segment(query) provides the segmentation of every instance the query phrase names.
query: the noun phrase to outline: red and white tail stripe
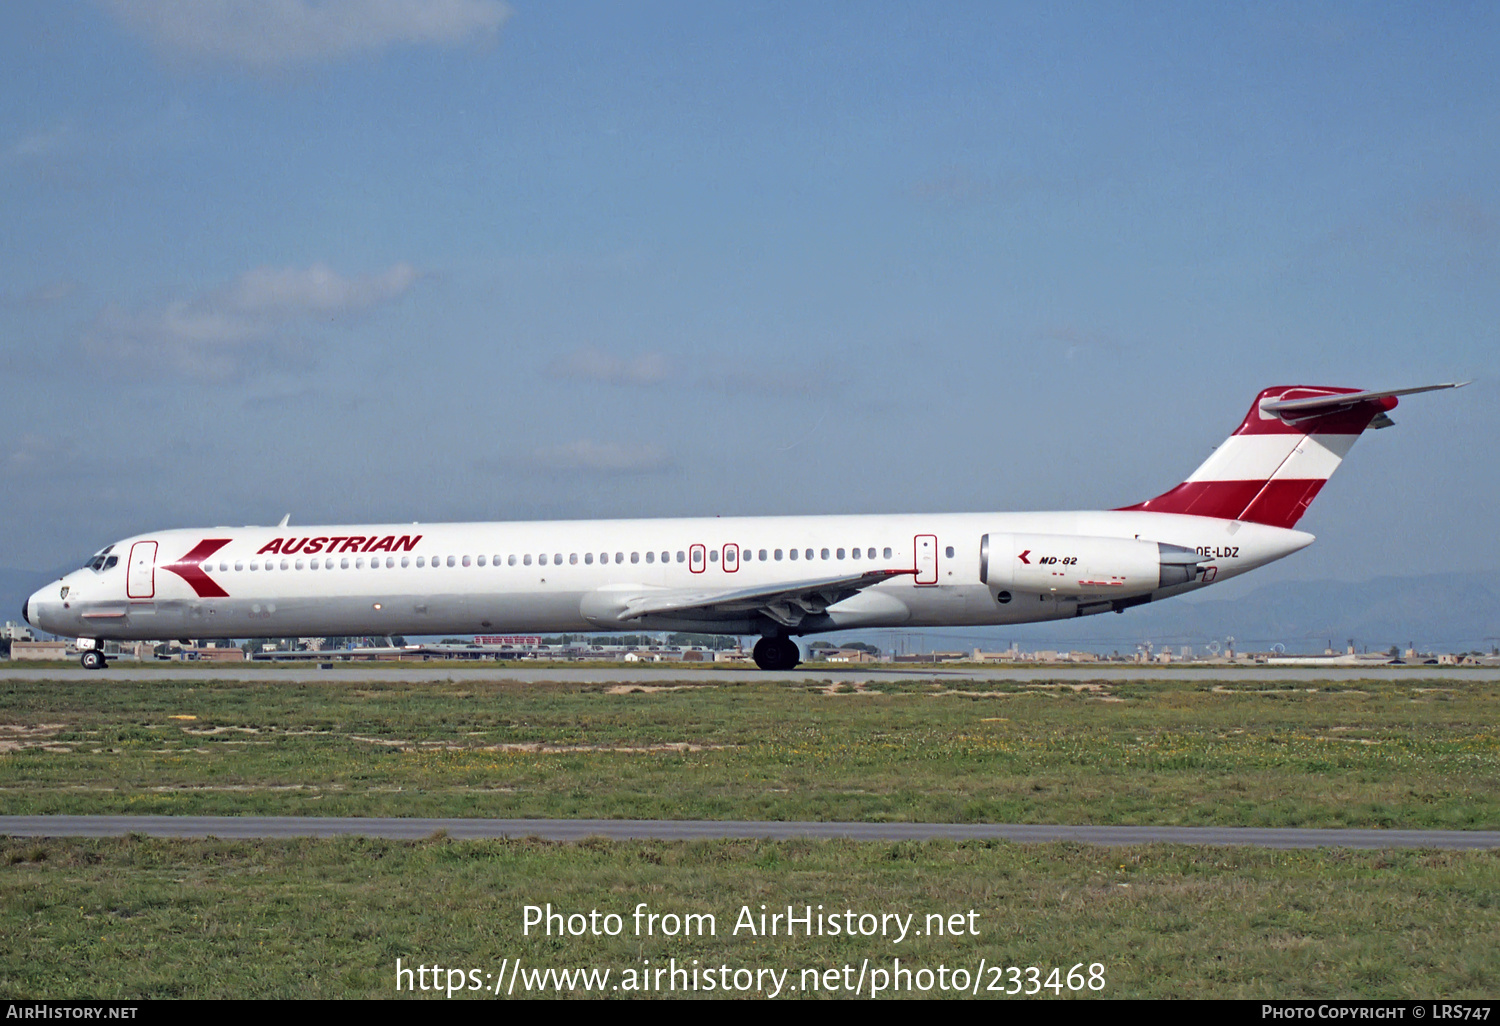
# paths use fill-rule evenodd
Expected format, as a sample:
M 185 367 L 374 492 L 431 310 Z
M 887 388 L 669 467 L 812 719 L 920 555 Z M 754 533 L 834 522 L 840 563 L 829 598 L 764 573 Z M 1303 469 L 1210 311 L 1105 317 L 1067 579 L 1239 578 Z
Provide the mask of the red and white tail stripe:
M 1238 429 L 1183 483 L 1159 496 L 1123 509 L 1187 514 L 1253 522 L 1285 528 L 1293 527 L 1370 422 L 1397 406 L 1396 394 L 1335 387 L 1279 386 L 1261 391 Z

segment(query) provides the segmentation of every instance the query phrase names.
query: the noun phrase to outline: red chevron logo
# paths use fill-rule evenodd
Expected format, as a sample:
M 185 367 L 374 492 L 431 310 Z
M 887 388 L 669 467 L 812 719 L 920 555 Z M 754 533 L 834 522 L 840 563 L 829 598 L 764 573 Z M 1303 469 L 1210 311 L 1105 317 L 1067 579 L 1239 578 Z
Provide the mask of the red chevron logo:
M 1028 549 L 1019 554 L 1018 559 L 1024 564 L 1030 565 L 1030 561 L 1026 558 L 1032 550 Z
M 207 539 L 201 541 L 191 550 L 174 563 L 166 565 L 161 568 L 177 575 L 186 581 L 199 597 L 228 597 L 228 593 L 205 573 L 201 564 L 221 548 L 230 543 L 231 539 Z

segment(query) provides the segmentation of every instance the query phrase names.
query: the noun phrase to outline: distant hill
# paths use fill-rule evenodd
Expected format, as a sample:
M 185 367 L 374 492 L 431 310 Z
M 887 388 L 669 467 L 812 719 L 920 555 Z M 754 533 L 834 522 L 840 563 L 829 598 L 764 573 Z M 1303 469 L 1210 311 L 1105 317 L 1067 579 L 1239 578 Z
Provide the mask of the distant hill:
M 1321 652 L 1330 640 L 1340 652 L 1349 638 L 1373 651 L 1414 642 L 1419 649 L 1440 651 L 1489 650 L 1500 635 L 1500 574 L 1472 573 L 1378 578 L 1364 582 L 1315 580 L 1268 583 L 1234 599 L 1171 600 L 1131 609 L 1120 615 L 1106 614 L 1061 623 L 980 629 L 1000 639 L 1021 638 L 1023 646 L 1098 648 L 1114 644 L 1133 646 L 1142 641 L 1202 648 L 1207 642 L 1234 636 L 1241 651 L 1281 643 L 1291 652 Z M 933 631 L 933 642 L 968 631 Z M 948 644 L 952 648 L 984 644 L 977 636 L 970 645 Z
M 1291 648 L 1296 641 L 1320 649 L 1330 638 L 1338 648 L 1350 638 L 1373 649 L 1415 642 L 1418 647 L 1443 650 L 1489 648 L 1484 639 L 1500 637 L 1500 583 L 1493 574 L 1474 574 L 1376 578 L 1368 582 L 1311 581 L 1264 585 L 1238 599 L 1162 605 L 1153 610 L 1164 629 L 1193 630 L 1201 634 L 1281 641 Z

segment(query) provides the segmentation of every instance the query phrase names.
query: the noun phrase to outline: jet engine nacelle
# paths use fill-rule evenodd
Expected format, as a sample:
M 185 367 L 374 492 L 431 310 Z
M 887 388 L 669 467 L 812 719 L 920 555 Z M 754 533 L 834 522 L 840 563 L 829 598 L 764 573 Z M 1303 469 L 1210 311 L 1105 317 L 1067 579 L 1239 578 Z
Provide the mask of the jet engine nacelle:
M 1198 564 L 1204 559 L 1193 550 L 1179 546 L 1143 540 L 1071 535 L 997 534 L 984 535 L 981 541 L 981 580 L 995 590 L 1065 596 L 1127 597 L 1141 595 L 1194 580 L 1198 574 Z

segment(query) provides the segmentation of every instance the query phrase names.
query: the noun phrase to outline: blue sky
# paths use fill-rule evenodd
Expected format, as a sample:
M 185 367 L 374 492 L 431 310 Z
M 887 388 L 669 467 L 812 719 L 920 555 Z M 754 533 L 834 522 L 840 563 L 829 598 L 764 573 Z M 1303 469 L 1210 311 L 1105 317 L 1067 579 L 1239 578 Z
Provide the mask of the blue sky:
M 354 521 L 1110 507 L 1154 495 L 1180 480 L 1231 430 L 1261 386 L 1298 383 L 1386 387 L 1476 377 L 1462 393 L 1412 398 L 1394 415 L 1400 427 L 1364 439 L 1303 522 L 1320 544 L 1252 581 L 1500 568 L 1495 552 L 1500 324 L 1500 9 L 1493 5 L 503 4 L 494 1 L 110 0 L 0 6 L 0 350 L 7 378 L 0 410 L 0 566 L 47 569 L 136 531 L 195 524 Z

